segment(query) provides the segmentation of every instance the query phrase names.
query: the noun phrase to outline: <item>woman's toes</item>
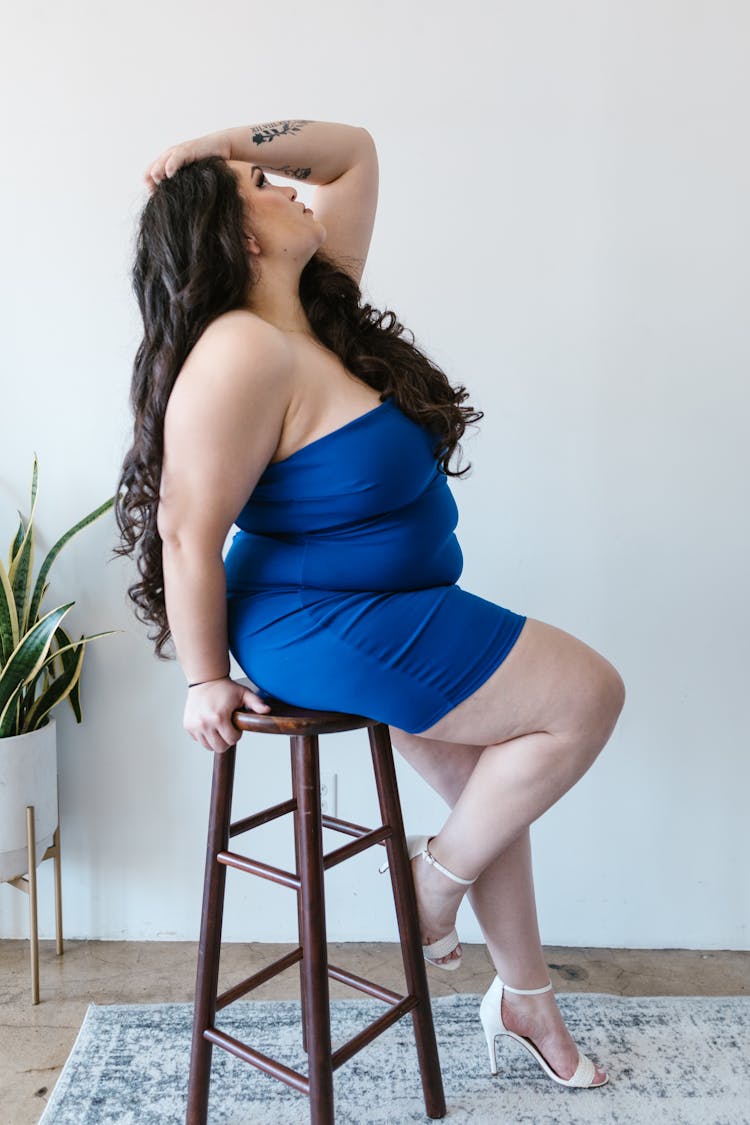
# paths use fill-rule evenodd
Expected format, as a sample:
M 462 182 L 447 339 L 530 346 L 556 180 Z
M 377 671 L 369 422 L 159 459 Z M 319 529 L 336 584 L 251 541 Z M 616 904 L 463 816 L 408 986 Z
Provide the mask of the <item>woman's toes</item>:
M 440 965 L 449 962 L 460 959 L 462 955 L 462 948 L 460 944 L 445 957 L 438 958 L 437 961 Z

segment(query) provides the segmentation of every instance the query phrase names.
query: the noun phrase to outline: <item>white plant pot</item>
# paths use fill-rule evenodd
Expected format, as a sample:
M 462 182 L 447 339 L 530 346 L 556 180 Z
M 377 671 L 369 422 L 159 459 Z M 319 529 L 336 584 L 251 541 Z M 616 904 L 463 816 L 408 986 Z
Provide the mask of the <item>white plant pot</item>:
M 34 731 L 9 738 L 0 738 L 0 883 L 28 873 L 27 823 L 26 806 L 34 805 L 36 847 L 36 866 L 40 863 L 46 848 L 51 845 L 58 822 L 57 751 L 55 720 L 49 720 L 46 725 Z

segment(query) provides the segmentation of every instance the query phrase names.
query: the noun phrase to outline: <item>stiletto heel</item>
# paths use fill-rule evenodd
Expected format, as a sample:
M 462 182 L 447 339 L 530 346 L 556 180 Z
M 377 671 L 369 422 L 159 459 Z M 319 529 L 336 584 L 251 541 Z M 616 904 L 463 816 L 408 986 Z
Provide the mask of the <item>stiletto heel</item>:
M 485 1031 L 490 1061 L 490 1071 L 493 1076 L 496 1076 L 498 1072 L 496 1050 L 496 1036 L 494 1033 L 488 1034 Z
M 462 958 L 458 957 L 442 963 L 435 959 L 449 956 L 459 946 L 459 939 L 455 927 L 451 932 L 435 942 L 422 947 L 423 954 L 427 963 L 447 971 L 454 971 L 460 967 Z M 472 879 L 467 880 L 456 875 L 437 861 L 429 850 L 429 843 L 432 837 L 422 836 L 410 836 L 406 838 L 408 856 L 410 860 L 419 855 L 428 863 L 454 882 L 466 886 L 472 885 L 476 880 Z M 389 869 L 389 865 L 387 861 L 378 868 L 382 874 Z
M 557 1083 L 568 1087 L 585 1088 L 596 1088 L 605 1084 L 609 1080 L 607 1075 L 602 1081 L 594 1082 L 596 1067 L 592 1060 L 578 1051 L 578 1065 L 570 1079 L 563 1079 L 555 1073 L 530 1039 L 519 1035 L 506 1027 L 502 1019 L 502 998 L 504 990 L 521 995 L 538 995 L 552 990 L 551 982 L 540 988 L 527 990 L 513 988 L 505 984 L 496 976 L 480 1004 L 480 1017 L 487 1042 L 490 1058 L 490 1070 L 493 1075 L 498 1074 L 496 1051 L 497 1036 L 506 1035 L 518 1042 L 531 1054 L 547 1075 Z

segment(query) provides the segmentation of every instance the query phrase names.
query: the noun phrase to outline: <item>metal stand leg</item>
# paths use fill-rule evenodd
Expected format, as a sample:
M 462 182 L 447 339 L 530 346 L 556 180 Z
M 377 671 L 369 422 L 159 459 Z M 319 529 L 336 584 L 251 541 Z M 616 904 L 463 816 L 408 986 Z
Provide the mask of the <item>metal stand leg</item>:
M 60 956 L 64 953 L 63 942 L 62 907 L 61 872 L 61 856 L 60 831 L 59 823 L 53 837 L 53 859 L 54 865 L 55 899 L 56 939 L 56 954 Z
M 31 969 L 32 987 L 32 1005 L 38 1005 L 40 1001 L 39 982 L 38 914 L 37 895 L 35 823 L 34 806 L 26 806 L 27 822 L 28 877 L 29 909 L 29 920 Z
M 55 897 L 56 952 L 58 956 L 63 955 L 62 893 L 61 882 L 61 849 L 60 826 L 59 795 L 59 785 L 58 787 L 57 816 L 58 824 L 53 837 L 53 844 L 52 849 L 48 849 L 48 854 L 52 853 L 54 865 Z

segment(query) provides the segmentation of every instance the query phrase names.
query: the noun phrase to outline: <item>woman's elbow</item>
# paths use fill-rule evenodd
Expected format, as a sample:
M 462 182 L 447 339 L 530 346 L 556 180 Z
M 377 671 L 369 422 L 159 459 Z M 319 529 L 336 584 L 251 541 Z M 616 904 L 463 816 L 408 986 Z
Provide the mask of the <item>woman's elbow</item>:
M 184 515 L 180 516 L 174 511 L 160 504 L 157 514 L 157 529 L 162 542 L 162 550 L 164 554 L 180 554 L 184 557 L 208 557 L 221 559 L 223 546 L 226 536 L 219 529 Z
M 175 517 L 175 515 L 163 501 L 160 501 L 157 508 L 156 519 L 156 525 L 158 534 L 164 547 L 175 545 L 179 542 L 180 536 L 180 522 Z

